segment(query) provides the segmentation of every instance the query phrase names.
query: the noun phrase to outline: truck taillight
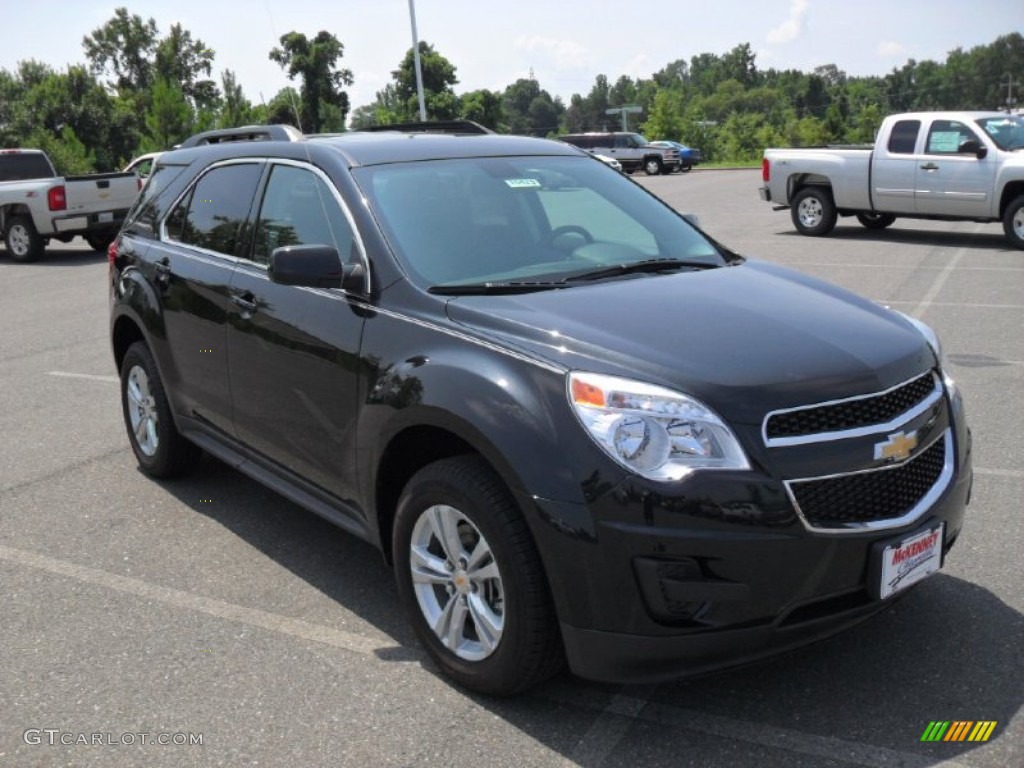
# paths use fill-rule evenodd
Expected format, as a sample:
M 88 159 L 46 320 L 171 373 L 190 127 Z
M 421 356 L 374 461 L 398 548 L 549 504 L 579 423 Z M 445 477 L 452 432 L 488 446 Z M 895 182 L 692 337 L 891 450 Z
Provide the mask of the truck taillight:
M 770 166 L 769 162 L 767 158 L 763 158 L 762 163 L 762 180 L 766 183 L 770 181 Z
M 48 189 L 48 202 L 49 210 L 54 211 L 66 210 L 66 192 L 64 186 L 56 186 Z

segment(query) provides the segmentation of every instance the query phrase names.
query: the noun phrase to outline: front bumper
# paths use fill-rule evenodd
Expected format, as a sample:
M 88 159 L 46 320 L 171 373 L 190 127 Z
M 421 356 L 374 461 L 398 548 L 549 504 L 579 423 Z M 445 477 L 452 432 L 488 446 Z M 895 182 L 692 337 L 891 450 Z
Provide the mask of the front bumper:
M 571 669 L 581 677 L 617 683 L 656 682 L 747 662 L 813 642 L 859 622 L 888 606 L 904 592 L 882 601 L 874 598 L 872 582 L 878 580 L 871 551 L 880 542 L 902 538 L 926 526 L 944 522 L 943 555 L 951 548 L 960 533 L 972 485 L 970 438 L 961 418 L 954 429 L 955 473 L 938 498 L 906 524 L 881 530 L 829 532 L 809 529 L 797 514 L 780 480 L 758 472 L 707 472 L 692 476 L 674 495 L 631 477 L 586 505 L 531 499 L 541 522 L 537 539 L 548 573 Z

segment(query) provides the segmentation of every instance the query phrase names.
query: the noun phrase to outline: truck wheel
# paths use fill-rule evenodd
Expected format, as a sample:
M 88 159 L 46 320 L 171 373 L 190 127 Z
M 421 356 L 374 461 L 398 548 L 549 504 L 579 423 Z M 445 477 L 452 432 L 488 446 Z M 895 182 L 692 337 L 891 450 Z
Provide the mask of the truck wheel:
M 194 466 L 202 451 L 198 447 L 180 435 L 173 421 L 168 400 L 151 353 L 143 342 L 136 342 L 129 347 L 121 366 L 121 398 L 124 419 L 132 449 L 143 472 L 152 477 L 167 478 L 183 474 Z
M 661 174 L 663 165 L 661 159 L 652 157 L 644 160 L 644 169 L 646 174 L 652 176 Z
M 692 165 L 686 164 L 682 165 L 680 165 L 679 169 L 680 173 L 687 173 L 691 171 L 692 169 Z
M 458 683 L 474 691 L 494 695 L 512 695 L 538 683 L 560 670 L 564 657 L 542 564 L 527 526 L 503 482 L 483 460 L 475 456 L 458 456 L 431 463 L 412 476 L 399 501 L 394 522 L 393 557 L 399 593 L 420 642 L 442 670 Z
M 112 242 L 116 239 L 117 233 L 108 231 L 103 232 L 90 232 L 83 236 L 89 246 L 95 251 L 106 252 Z
M 821 186 L 808 186 L 803 189 L 795 196 L 791 205 L 791 216 L 795 227 L 802 234 L 810 236 L 823 236 L 828 234 L 835 226 L 837 219 L 837 213 L 829 188 Z
M 1024 195 L 1020 195 L 1009 204 L 1004 214 L 1003 219 L 1004 232 L 1006 237 L 1013 246 L 1019 249 L 1024 249 Z
M 15 261 L 24 262 L 30 262 L 35 260 L 42 254 L 44 247 L 43 240 L 37 231 L 30 217 L 24 216 L 14 216 L 8 222 L 5 239 L 6 248 L 9 254 Z
M 863 213 L 855 215 L 860 224 L 869 229 L 878 230 L 885 229 L 896 221 L 896 217 L 890 214 L 872 213 Z

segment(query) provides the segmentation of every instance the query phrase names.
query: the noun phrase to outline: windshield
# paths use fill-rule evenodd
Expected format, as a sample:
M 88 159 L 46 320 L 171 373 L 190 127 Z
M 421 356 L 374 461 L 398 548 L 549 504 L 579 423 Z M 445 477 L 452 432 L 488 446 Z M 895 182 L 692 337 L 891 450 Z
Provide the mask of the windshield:
M 392 246 L 412 276 L 430 287 L 441 285 L 544 283 L 629 264 L 662 259 L 712 267 L 727 263 L 718 249 L 676 212 L 613 169 L 589 157 L 539 156 L 453 159 L 355 168 L 354 174 Z
M 1012 150 L 1024 147 L 1024 117 L 1008 115 L 1004 116 L 983 118 L 976 121 L 1001 150 Z

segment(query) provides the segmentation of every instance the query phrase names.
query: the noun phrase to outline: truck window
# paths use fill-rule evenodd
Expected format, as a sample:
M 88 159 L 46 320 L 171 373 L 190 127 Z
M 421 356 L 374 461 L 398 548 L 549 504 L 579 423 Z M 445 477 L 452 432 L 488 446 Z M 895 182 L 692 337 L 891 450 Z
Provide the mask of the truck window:
M 52 178 L 56 175 L 45 155 L 38 153 L 24 153 L 16 151 L 0 152 L 0 182 L 7 181 L 15 181 Z
M 902 120 L 896 122 L 891 132 L 888 144 L 888 152 L 895 154 L 913 154 L 921 124 L 919 120 Z
M 925 151 L 929 154 L 957 154 L 960 150 L 960 144 L 969 139 L 977 139 L 973 131 L 964 124 L 958 121 L 944 120 L 935 120 L 930 127 Z

